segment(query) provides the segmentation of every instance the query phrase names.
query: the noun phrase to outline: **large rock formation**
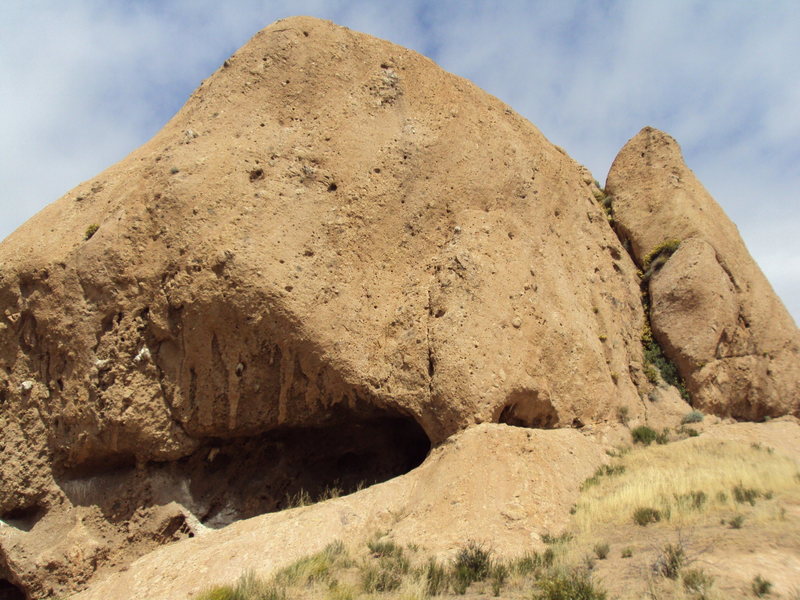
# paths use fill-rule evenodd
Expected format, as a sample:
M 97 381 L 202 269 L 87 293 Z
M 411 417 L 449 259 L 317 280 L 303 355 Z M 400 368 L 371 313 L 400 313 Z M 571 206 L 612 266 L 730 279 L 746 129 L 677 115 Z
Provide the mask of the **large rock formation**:
M 283 20 L 260 32 L 198 88 L 183 108 L 149 143 L 55 202 L 0 244 L 0 583 L 26 589 L 31 595 L 81 586 L 100 567 L 122 564 L 164 542 L 286 507 L 287 499 L 304 492 L 323 496 L 327 487 L 348 490 L 408 472 L 451 435 L 482 421 L 523 427 L 595 429 L 622 417 L 640 422 L 664 410 L 686 410 L 674 392 L 653 392 L 644 369 L 640 337 L 645 320 L 635 266 L 594 198 L 599 193 L 590 174 L 501 102 L 412 51 L 310 17 Z M 767 384 L 753 383 L 746 412 L 724 398 L 744 384 L 693 383 L 705 407 L 746 417 L 796 411 L 797 371 L 788 370 L 774 390 L 794 390 L 794 396 L 778 397 Z M 631 176 L 612 173 L 616 209 L 638 256 L 659 241 L 648 225 L 623 218 Z M 654 328 L 680 366 L 695 358 L 663 332 L 659 286 L 668 281 L 669 267 L 653 278 Z M 726 295 L 727 310 L 772 340 L 777 326 Z M 754 288 L 761 283 L 742 266 L 714 284 Z M 784 363 L 797 351 L 783 342 L 756 346 Z M 687 242 L 668 263 L 706 254 Z M 741 334 L 730 330 L 725 342 L 737 353 L 748 346 Z M 731 273 L 741 264 L 732 258 L 719 263 Z
M 652 330 L 667 355 L 676 363 L 697 408 L 742 419 L 755 419 L 786 414 L 800 414 L 800 335 L 795 323 L 748 252 L 737 229 L 683 161 L 680 148 L 673 138 L 655 129 L 645 128 L 625 145 L 616 158 L 608 175 L 607 190 L 613 197 L 613 213 L 619 230 L 628 241 L 639 264 L 662 243 L 673 239 L 681 242 L 677 250 L 649 280 Z
M 3 480 L 0 515 L 32 525 L 57 508 L 92 504 L 77 489 L 107 488 L 112 477 L 117 498 L 100 507 L 111 523 L 128 523 L 141 511 L 175 499 L 206 523 L 222 523 L 281 507 L 301 465 L 327 449 L 334 467 L 318 488 L 337 480 L 380 480 L 419 464 L 430 445 L 471 424 L 493 420 L 540 428 L 577 427 L 614 418 L 620 405 L 641 416 L 639 363 L 642 314 L 633 265 L 593 198 L 591 176 L 500 101 L 409 50 L 312 18 L 292 18 L 261 31 L 199 87 L 179 113 L 147 145 L 44 209 L 4 241 L 0 249 Z M 241 472 L 220 476 L 216 490 L 201 486 L 218 452 L 237 469 L 253 444 L 280 467 L 257 496 L 247 492 Z

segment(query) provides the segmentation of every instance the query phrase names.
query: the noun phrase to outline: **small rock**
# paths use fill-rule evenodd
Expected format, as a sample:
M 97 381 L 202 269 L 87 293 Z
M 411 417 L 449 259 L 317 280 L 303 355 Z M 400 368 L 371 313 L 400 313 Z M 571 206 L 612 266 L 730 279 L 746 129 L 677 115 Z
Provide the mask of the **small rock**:
M 512 324 L 514 328 L 520 328 L 522 323 L 521 318 L 519 317 L 514 317 L 512 321 Z
M 26 380 L 21 383 L 21 389 L 24 391 L 29 391 L 32 389 L 33 385 L 34 382 L 30 380 Z

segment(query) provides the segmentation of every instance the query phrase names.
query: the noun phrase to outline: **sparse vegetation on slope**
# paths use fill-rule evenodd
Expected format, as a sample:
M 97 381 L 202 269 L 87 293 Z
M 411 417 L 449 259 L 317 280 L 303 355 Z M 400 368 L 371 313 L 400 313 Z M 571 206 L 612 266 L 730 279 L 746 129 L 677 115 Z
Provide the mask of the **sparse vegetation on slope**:
M 644 368 L 645 375 L 652 384 L 658 384 L 658 374 L 664 382 L 677 388 L 682 398 L 688 402 L 690 398 L 683 381 L 674 363 L 665 356 L 661 347 L 653 336 L 649 323 L 648 321 L 643 328 L 641 338 L 646 364 Z M 645 313 L 649 315 L 649 302 L 643 300 Z
M 94 235 L 99 229 L 99 225 L 97 224 L 92 224 L 87 227 L 87 228 L 84 233 L 84 240 L 88 240 L 92 238 Z
M 681 423 L 685 425 L 686 424 L 697 423 L 702 422 L 704 416 L 702 412 L 696 410 L 692 410 L 683 417 Z
M 595 485 L 586 487 L 577 505 L 575 516 L 582 529 L 589 529 L 603 523 L 628 521 L 641 510 L 641 518 L 633 517 L 638 524 L 654 523 L 656 511 L 660 520 L 676 523 L 694 522 L 698 517 L 711 512 L 737 512 L 743 504 L 752 505 L 774 493 L 785 491 L 800 492 L 800 486 L 796 478 L 797 465 L 790 459 L 758 449 L 746 444 L 697 438 L 665 446 L 651 446 L 634 450 L 618 459 L 617 464 L 625 470 L 612 478 L 601 478 Z
M 648 284 L 651 278 L 667 261 L 680 245 L 680 240 L 672 239 L 662 243 L 645 256 L 642 262 L 642 272 L 640 272 L 641 298 L 642 305 L 646 318 L 641 335 L 644 358 L 643 372 L 650 383 L 656 386 L 659 382 L 659 377 L 667 384 L 677 388 L 682 398 L 689 403 L 691 399 L 684 382 L 678 371 L 676 366 L 664 353 L 658 341 L 654 338 L 650 323 L 650 297 Z
M 435 597 L 452 598 L 474 593 L 484 596 L 549 600 L 602 600 L 607 596 L 594 580 L 588 569 L 557 560 L 556 552 L 551 548 L 540 554 L 532 551 L 512 559 L 501 559 L 485 544 L 470 540 L 461 546 L 450 561 L 441 562 L 415 546 L 401 546 L 390 540 L 373 538 L 364 546 L 349 550 L 340 542 L 331 545 L 321 552 L 301 559 L 279 571 L 268 579 L 258 578 L 251 572 L 246 573 L 234 584 L 214 587 L 202 593 L 196 600 L 285 600 L 295 598 L 324 598 L 331 600 L 385 599 L 390 600 L 425 600 Z M 599 548 L 598 553 L 608 552 L 608 548 Z
M 642 264 L 643 273 L 642 278 L 643 283 L 648 282 L 651 277 L 664 265 L 672 254 L 677 250 L 680 245 L 680 240 L 675 239 L 665 240 L 644 257 Z

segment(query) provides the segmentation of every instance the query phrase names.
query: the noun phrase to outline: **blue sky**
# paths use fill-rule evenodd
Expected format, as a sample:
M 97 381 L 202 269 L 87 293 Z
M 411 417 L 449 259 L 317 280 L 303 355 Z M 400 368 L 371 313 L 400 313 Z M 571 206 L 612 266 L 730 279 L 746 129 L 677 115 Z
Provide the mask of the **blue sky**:
M 644 125 L 653 125 L 671 134 L 681 143 L 688 163 L 738 226 L 749 248 L 796 319 L 800 321 L 800 65 L 800 12 L 795 1 L 750 2 L 701 0 L 569 1 L 461 1 L 185 0 L 114 1 L 110 0 L 3 0 L 0 13 L 0 239 L 43 206 L 122 157 L 151 137 L 180 107 L 195 87 L 259 29 L 282 17 L 298 14 L 319 16 L 417 50 L 504 100 L 594 173 L 601 183 L 618 149 Z

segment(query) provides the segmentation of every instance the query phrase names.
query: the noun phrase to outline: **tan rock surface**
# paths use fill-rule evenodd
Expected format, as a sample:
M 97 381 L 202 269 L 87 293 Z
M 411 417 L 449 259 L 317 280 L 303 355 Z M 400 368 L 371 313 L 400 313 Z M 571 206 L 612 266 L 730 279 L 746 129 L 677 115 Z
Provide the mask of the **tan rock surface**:
M 501 102 L 414 52 L 320 20 L 293 17 L 264 29 L 198 88 L 181 111 L 148 144 L 44 209 L 0 244 L 0 401 L 2 405 L 0 519 L 25 522 L 12 534 L 0 536 L 0 573 L 32 589 L 54 573 L 84 572 L 71 557 L 27 567 L 25 577 L 1 562 L 18 563 L 42 516 L 97 506 L 109 556 L 125 540 L 135 515 L 176 501 L 199 519 L 217 525 L 280 508 L 285 495 L 309 487 L 385 480 L 420 463 L 429 446 L 472 424 L 494 420 L 531 427 L 574 427 L 616 419 L 618 405 L 642 415 L 639 333 L 643 318 L 632 264 L 593 198 L 590 175 Z M 78 491 L 108 489 L 87 499 Z M 106 559 L 86 559 L 93 569 Z
M 800 332 L 745 247 L 737 229 L 683 161 L 679 146 L 670 136 L 651 128 L 645 128 L 620 151 L 607 178 L 607 191 L 613 195 L 613 212 L 619 232 L 630 241 L 632 252 L 639 263 L 661 243 L 674 238 L 683 241 L 679 249 L 650 280 L 651 324 L 655 336 L 685 379 L 695 405 L 704 410 L 745 419 L 800 413 Z

